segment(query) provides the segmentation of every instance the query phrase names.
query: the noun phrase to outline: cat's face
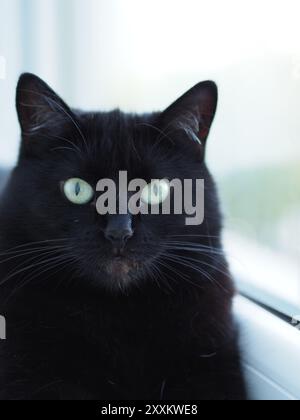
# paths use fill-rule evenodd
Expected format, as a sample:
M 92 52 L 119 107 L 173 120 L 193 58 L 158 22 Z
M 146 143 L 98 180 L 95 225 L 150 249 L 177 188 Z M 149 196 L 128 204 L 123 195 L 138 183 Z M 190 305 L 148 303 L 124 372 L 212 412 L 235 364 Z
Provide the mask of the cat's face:
M 175 263 L 170 256 L 171 249 L 188 242 L 210 244 L 211 235 L 218 233 L 219 225 L 217 201 L 213 183 L 204 163 L 205 146 L 210 127 L 214 117 L 217 101 L 217 92 L 214 83 L 206 82 L 198 85 L 163 112 L 140 116 L 124 114 L 118 111 L 107 113 L 83 113 L 71 110 L 44 82 L 32 75 L 23 75 L 20 80 L 17 93 L 17 107 L 22 130 L 22 144 L 19 162 L 12 178 L 11 188 L 14 192 L 16 208 L 13 216 L 27 242 L 46 242 L 56 248 L 58 262 L 66 269 L 93 285 L 106 287 L 110 289 L 125 290 L 129 284 L 138 284 L 144 280 L 156 282 L 161 282 L 167 269 L 170 276 Z M 100 179 L 111 179 L 118 185 L 119 171 L 127 171 L 128 181 L 138 178 L 149 182 L 153 179 L 204 179 L 206 183 L 205 223 L 196 227 L 186 226 L 186 214 L 152 215 L 99 215 L 95 205 L 101 193 L 96 191 L 96 186 Z M 67 184 L 72 178 L 79 181 Z

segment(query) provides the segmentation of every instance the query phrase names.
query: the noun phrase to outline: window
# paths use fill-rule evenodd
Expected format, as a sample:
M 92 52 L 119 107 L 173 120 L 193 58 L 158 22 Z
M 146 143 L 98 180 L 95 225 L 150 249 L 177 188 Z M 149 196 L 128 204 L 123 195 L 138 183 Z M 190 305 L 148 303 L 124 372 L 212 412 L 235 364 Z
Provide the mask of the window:
M 23 71 L 32 71 L 44 78 L 72 104 L 86 108 L 108 108 L 119 106 L 126 110 L 145 111 L 164 107 L 194 84 L 207 78 L 216 80 L 220 89 L 220 104 L 214 128 L 209 141 L 209 164 L 218 181 L 226 215 L 225 244 L 236 279 L 243 293 L 289 316 L 300 314 L 300 218 L 300 140 L 300 55 L 299 0 L 226 0 L 190 0 L 186 2 L 175 0 L 153 1 L 123 0 L 26 0 L 0 0 L 0 45 L 1 67 L 5 66 L 5 75 L 0 71 L 0 165 L 11 166 L 17 156 L 18 130 L 14 107 L 14 90 L 18 74 Z

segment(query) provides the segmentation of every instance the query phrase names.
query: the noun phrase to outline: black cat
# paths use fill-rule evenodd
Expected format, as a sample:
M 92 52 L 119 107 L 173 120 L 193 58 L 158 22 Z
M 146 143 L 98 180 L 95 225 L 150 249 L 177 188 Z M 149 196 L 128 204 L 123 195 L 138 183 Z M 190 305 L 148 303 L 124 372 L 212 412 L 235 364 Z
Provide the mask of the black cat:
M 34 75 L 26 74 L 20 78 L 17 90 L 17 108 L 22 131 L 22 142 L 19 159 L 1 199 L 0 218 L 0 313 L 7 319 L 7 341 L 0 341 L 0 399 L 19 400 L 60 399 L 65 400 L 245 400 L 246 395 L 237 342 L 237 334 L 232 315 L 233 285 L 221 244 L 221 218 L 215 185 L 204 161 L 207 136 L 215 114 L 217 103 L 217 88 L 213 82 L 200 83 L 163 112 L 144 115 L 130 115 L 117 111 L 106 113 L 86 113 L 70 109 L 46 84 Z M 95 191 L 98 180 L 105 178 L 116 179 L 120 170 L 127 171 L 129 180 L 139 178 L 149 182 L 153 179 L 205 179 L 205 220 L 200 226 L 186 226 L 186 214 L 113 215 L 100 216 L 96 210 L 96 201 L 100 194 Z

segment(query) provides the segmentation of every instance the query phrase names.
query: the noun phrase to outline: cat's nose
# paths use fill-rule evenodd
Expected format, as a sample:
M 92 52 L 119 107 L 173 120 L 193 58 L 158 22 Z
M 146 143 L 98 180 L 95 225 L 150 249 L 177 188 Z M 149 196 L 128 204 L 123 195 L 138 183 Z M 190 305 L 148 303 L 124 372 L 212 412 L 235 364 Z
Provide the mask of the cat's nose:
M 128 241 L 133 235 L 132 222 L 132 217 L 129 215 L 111 215 L 108 219 L 107 225 L 104 234 L 105 238 L 110 241 L 115 248 L 119 249 L 123 249 Z
M 126 229 L 117 231 L 114 230 L 106 232 L 105 233 L 105 237 L 115 246 L 119 248 L 120 248 L 124 247 L 127 242 L 133 235 L 133 234 L 132 230 Z

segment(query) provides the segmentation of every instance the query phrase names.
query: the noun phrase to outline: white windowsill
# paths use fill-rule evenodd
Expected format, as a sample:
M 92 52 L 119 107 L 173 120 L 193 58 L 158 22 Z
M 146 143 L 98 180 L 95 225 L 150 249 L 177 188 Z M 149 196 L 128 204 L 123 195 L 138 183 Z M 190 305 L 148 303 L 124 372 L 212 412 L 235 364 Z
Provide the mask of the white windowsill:
M 240 337 L 245 371 L 249 387 L 250 398 L 253 400 L 300 400 L 300 382 L 299 378 L 300 368 L 300 331 L 263 309 L 259 306 L 242 297 L 237 297 L 235 301 L 234 311 L 238 322 L 240 326 Z

